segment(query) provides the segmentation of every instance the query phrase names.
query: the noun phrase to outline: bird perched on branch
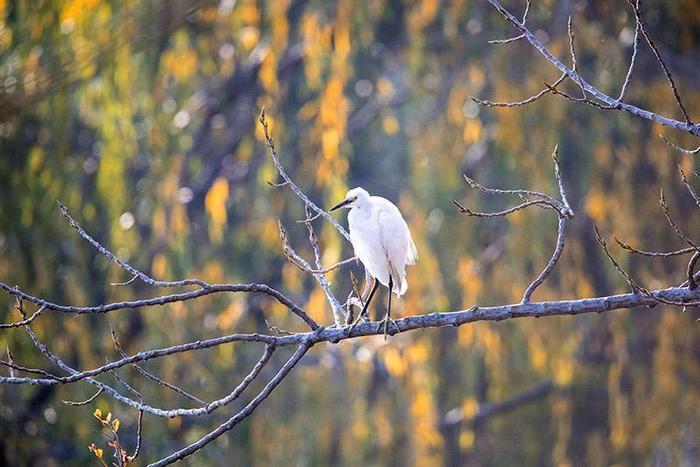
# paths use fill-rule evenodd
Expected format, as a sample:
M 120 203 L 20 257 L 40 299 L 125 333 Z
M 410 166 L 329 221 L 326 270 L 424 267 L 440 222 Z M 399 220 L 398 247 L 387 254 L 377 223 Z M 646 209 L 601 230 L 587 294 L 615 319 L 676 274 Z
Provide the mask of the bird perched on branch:
M 383 320 L 379 322 L 379 330 L 383 326 L 386 335 L 388 324 L 391 320 L 391 293 L 401 296 L 406 292 L 408 285 L 406 278 L 405 266 L 414 264 L 418 256 L 410 231 L 398 208 L 386 198 L 371 195 L 361 187 L 350 189 L 343 201 L 329 210 L 333 211 L 342 208 L 349 208 L 348 221 L 351 241 L 356 255 L 375 281 L 370 294 L 358 318 L 364 316 L 373 297 L 380 283 L 389 289 L 387 311 Z

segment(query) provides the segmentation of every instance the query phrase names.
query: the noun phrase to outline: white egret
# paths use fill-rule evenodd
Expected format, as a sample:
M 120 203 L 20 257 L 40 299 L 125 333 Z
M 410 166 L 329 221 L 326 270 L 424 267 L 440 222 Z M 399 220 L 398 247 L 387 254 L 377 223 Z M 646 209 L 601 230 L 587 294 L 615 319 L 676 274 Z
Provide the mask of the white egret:
M 406 292 L 408 285 L 406 278 L 405 266 L 414 264 L 418 256 L 408 225 L 395 205 L 383 197 L 372 196 L 361 187 L 350 189 L 343 201 L 329 210 L 333 211 L 340 208 L 349 208 L 348 220 L 351 240 L 355 254 L 375 281 L 370 294 L 358 318 L 364 315 L 380 283 L 389 288 L 387 312 L 379 327 L 383 326 L 386 333 L 391 311 L 391 293 L 401 296 Z

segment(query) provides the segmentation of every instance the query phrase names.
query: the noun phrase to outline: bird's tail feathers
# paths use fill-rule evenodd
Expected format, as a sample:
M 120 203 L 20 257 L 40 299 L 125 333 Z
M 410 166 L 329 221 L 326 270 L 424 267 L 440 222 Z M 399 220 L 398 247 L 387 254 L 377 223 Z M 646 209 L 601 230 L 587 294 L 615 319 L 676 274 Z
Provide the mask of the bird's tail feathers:
M 408 283 L 404 273 L 404 275 L 401 278 L 400 286 L 397 291 L 396 289 L 395 292 L 396 293 L 398 297 L 399 296 L 403 295 L 406 291 L 408 287 Z
M 405 271 L 400 275 L 391 262 L 389 262 L 390 270 L 390 275 L 394 284 L 393 291 L 398 297 L 402 295 L 407 291 L 408 283 L 406 277 Z
M 412 238 L 409 238 L 409 250 L 406 263 L 410 265 L 416 264 L 415 263 L 418 258 L 418 254 L 416 246 Z

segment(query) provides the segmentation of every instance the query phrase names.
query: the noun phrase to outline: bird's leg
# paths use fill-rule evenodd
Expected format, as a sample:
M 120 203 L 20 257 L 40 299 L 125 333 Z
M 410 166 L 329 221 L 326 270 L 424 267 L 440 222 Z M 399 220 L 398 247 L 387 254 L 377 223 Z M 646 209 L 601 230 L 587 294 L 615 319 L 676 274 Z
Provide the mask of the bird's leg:
M 367 299 L 367 300 L 363 306 L 362 311 L 358 315 L 354 322 L 351 325 L 351 331 L 366 314 L 370 303 L 379 285 L 379 281 L 376 279 L 374 279 L 374 284 L 372 289 Z
M 393 324 L 398 330 L 398 327 L 394 321 L 390 318 L 391 304 L 393 285 L 393 279 L 391 275 L 390 275 L 388 287 L 389 292 L 388 293 L 388 302 L 387 311 L 385 316 L 379 323 L 377 330 L 378 332 L 383 326 L 384 330 L 384 338 L 386 341 L 387 337 L 389 323 Z

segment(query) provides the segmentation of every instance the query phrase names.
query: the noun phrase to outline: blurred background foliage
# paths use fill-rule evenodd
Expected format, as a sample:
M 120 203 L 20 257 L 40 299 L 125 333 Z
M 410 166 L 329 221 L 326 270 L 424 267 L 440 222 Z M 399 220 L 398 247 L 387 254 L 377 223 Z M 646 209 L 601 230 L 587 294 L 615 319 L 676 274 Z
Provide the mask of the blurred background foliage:
M 222 0 L 218 1 L 0 0 L 0 279 L 60 303 L 93 304 L 158 294 L 139 282 L 123 288 L 108 285 L 129 278 L 79 238 L 61 218 L 55 202 L 60 199 L 91 234 L 130 262 L 160 279 L 195 277 L 212 282 L 265 282 L 286 292 L 321 323 L 332 323 L 332 314 L 317 283 L 284 260 L 276 222 L 282 219 L 296 248 L 311 259 L 301 204 L 288 189 L 269 185 L 279 179 L 262 143 L 255 117 L 266 106 L 283 164 L 312 198 L 325 207 L 341 200 L 347 188 L 360 185 L 397 203 L 409 221 L 421 258 L 409 271 L 409 293 L 394 307 L 398 316 L 514 302 L 550 257 L 556 235 L 556 219 L 542 209 L 523 212 L 505 219 L 481 220 L 457 215 L 452 199 L 478 210 L 500 209 L 512 201 L 467 190 L 462 173 L 485 184 L 557 193 L 549 154 L 557 143 L 575 216 L 562 260 L 551 278 L 534 295 L 537 300 L 599 296 L 627 290 L 595 245 L 591 224 L 649 250 L 682 247 L 662 218 L 657 195 L 663 187 L 678 221 L 688 233 L 700 231 L 697 210 L 680 183 L 676 163 L 692 173 L 695 160 L 671 150 L 658 137 L 660 131 L 691 147 L 692 139 L 622 113 L 606 112 L 548 97 L 526 108 L 499 110 L 477 107 L 470 95 L 512 101 L 531 95 L 559 75 L 526 44 L 488 45 L 487 40 L 513 36 L 513 31 L 485 1 Z M 414 332 L 384 341 L 378 337 L 318 347 L 249 420 L 187 461 L 191 465 L 328 465 L 693 465 L 700 457 L 700 332 L 697 310 L 654 308 L 591 316 L 529 319 Z M 33 327 L 54 351 L 76 366 L 89 369 L 116 357 L 109 334 L 113 327 L 128 353 L 239 331 L 267 331 L 263 317 L 282 328 L 302 329 L 287 311 L 263 296 L 218 297 L 96 317 L 43 316 Z M 92 395 L 88 385 L 66 387 L 0 387 L 0 465 L 72 465 L 93 463 L 87 444 L 103 442 L 91 414 L 96 407 L 120 417 L 123 442 L 133 444 L 136 414 L 102 396 L 86 407 L 67 407 L 59 401 Z M 567 56 L 566 17 L 574 15 L 579 63 L 586 78 L 616 96 L 632 52 L 633 18 L 626 2 L 598 0 L 534 1 L 529 22 L 557 56 Z M 642 4 L 649 29 L 670 64 L 691 114 L 699 119 L 700 1 L 648 1 Z M 148 368 L 207 400 L 226 394 L 260 355 L 260 347 L 232 345 L 148 363 Z M 145 419 L 143 459 L 154 459 L 200 437 L 232 412 L 226 408 L 204 419 Z M 627 98 L 634 104 L 678 117 L 676 106 L 651 53 L 643 47 Z M 614 250 L 621 263 L 650 289 L 682 282 L 684 260 L 645 260 Z M 21 330 L 0 333 L 0 350 L 10 347 L 17 362 L 30 366 L 45 365 Z M 161 407 L 183 406 L 189 402 L 125 369 L 119 373 Z M 353 254 L 349 245 L 329 226 L 317 221 L 325 266 Z M 508 412 L 473 421 L 478 410 L 533 388 L 553 388 Z M 348 294 L 353 267 L 328 274 L 340 298 Z M 0 316 L 4 322 L 17 319 L 11 299 L 0 296 Z M 507 2 L 520 15 L 525 2 Z M 445 423 L 461 413 L 462 424 Z

